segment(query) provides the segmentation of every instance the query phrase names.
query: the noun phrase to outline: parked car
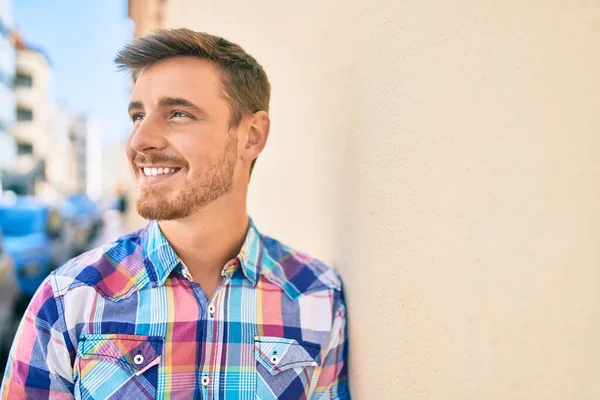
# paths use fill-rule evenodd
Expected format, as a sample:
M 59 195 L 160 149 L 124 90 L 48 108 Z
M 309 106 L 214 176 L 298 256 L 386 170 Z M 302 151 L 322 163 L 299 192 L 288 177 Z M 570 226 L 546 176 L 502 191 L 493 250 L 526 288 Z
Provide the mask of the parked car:
M 17 197 L 0 202 L 0 229 L 2 233 L 0 259 L 0 329 L 0 369 L 4 367 L 9 351 L 20 321 L 31 299 L 42 282 L 50 272 L 70 258 L 70 251 L 62 233 L 63 225 L 60 215 L 57 210 L 32 197 Z
M 77 194 L 69 196 L 60 208 L 60 214 L 64 222 L 65 235 L 68 236 L 73 243 L 73 253 L 71 257 L 78 255 L 86 251 L 101 230 L 103 223 L 102 211 L 98 204 L 92 200 L 85 194 Z
M 19 198 L 13 203 L 0 203 L 0 228 L 4 233 L 3 245 L 5 250 L 13 261 L 16 280 L 22 296 L 26 299 L 31 298 L 41 283 L 50 272 L 59 265 L 63 258 L 68 259 L 61 249 L 63 244 L 61 240 L 61 232 L 62 228 L 59 215 L 48 206 L 33 198 Z
M 11 345 L 15 335 L 19 320 L 15 315 L 16 304 L 19 298 L 19 291 L 14 271 L 12 259 L 5 250 L 3 240 L 2 232 L 0 229 L 0 374 L 6 364 Z

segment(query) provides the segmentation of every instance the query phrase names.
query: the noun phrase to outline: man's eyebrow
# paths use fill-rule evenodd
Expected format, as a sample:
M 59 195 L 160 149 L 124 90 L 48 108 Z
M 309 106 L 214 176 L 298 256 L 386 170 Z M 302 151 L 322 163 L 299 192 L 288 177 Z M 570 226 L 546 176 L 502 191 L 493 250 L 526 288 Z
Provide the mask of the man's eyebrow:
M 188 100 L 183 98 L 169 97 L 162 97 L 158 103 L 159 107 L 168 107 L 177 106 L 187 108 L 195 111 L 200 113 L 204 113 L 204 111 L 193 103 Z
M 128 108 L 128 112 L 129 112 L 134 109 L 143 109 L 143 103 L 140 101 L 132 101 L 131 103 L 130 101 Z
M 197 106 L 193 103 L 188 100 L 183 98 L 171 97 L 162 97 L 158 103 L 159 107 L 171 107 L 175 106 L 182 107 L 192 110 L 200 114 L 205 114 L 204 110 Z M 133 110 L 143 109 L 144 107 L 143 102 L 139 101 L 133 101 L 129 103 L 128 112 L 130 112 Z

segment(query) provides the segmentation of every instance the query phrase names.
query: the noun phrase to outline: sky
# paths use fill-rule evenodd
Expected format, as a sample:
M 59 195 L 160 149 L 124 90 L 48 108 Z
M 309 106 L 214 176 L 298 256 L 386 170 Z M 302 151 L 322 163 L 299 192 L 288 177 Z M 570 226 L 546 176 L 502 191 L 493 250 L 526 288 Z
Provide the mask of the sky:
M 115 55 L 133 36 L 133 23 L 127 18 L 127 0 L 14 0 L 15 26 L 26 42 L 43 49 L 52 62 L 53 89 L 52 97 L 55 101 L 65 104 L 78 115 L 83 113 L 95 120 L 102 132 L 102 140 L 106 143 L 124 139 L 130 131 L 131 124 L 127 115 L 127 108 L 130 87 L 129 78 L 126 73 L 117 71 L 113 61 Z

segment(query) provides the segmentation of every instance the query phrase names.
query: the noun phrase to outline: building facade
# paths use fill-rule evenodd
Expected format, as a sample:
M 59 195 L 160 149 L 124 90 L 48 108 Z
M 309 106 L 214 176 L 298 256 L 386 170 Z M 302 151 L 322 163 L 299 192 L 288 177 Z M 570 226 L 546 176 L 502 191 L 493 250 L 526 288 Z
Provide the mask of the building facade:
M 9 134 L 10 128 L 14 122 L 15 116 L 14 86 L 15 72 L 15 52 L 11 38 L 14 25 L 13 3 L 12 0 L 3 0 L 0 4 L 0 55 L 0 99 L 0 176 L 3 171 L 12 169 L 14 165 L 16 153 L 16 147 L 13 139 Z M 0 186 L 0 194 L 2 193 L 1 184 Z
M 49 133 L 52 146 L 52 150 L 46 154 L 46 180 L 57 192 L 67 194 L 76 192 L 79 184 L 78 167 L 76 160 L 76 150 L 73 145 L 73 139 L 75 127 L 75 117 L 72 112 L 66 104 L 57 104 L 53 106 L 52 117 L 52 128 Z
M 23 177 L 23 183 L 28 181 L 25 193 L 32 195 L 40 192 L 45 181 L 45 169 L 53 127 L 53 116 L 54 106 L 51 100 L 51 67 L 49 58 L 42 50 L 28 44 L 23 39 L 18 33 L 13 33 L 13 39 L 16 52 L 16 71 L 14 85 L 16 120 L 11 129 L 11 134 L 16 142 L 17 150 L 17 155 L 13 173 Z
M 76 171 L 75 180 L 75 191 L 78 193 L 85 193 L 87 188 L 87 179 L 88 175 L 87 170 L 87 119 L 83 117 L 78 117 L 73 122 L 72 128 L 70 132 L 70 139 L 73 152 L 73 159 Z

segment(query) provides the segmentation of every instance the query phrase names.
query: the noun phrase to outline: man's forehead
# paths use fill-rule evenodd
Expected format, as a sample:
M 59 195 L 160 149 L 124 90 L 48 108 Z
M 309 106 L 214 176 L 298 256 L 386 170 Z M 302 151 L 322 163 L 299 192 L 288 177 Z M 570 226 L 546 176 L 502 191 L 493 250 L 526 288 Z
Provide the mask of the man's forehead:
M 221 75 L 220 69 L 213 63 L 207 60 L 194 57 L 176 57 L 156 62 L 140 70 L 136 75 L 136 84 L 140 81 L 160 79 L 158 81 L 167 79 L 174 81 L 187 80 L 207 82 L 216 82 L 220 81 Z
M 220 95 L 223 89 L 221 84 L 219 71 L 210 63 L 204 60 L 187 57 L 182 60 L 179 58 L 162 61 L 141 71 L 138 75 L 131 92 L 131 101 L 141 101 L 158 104 L 159 99 L 164 97 L 183 98 L 199 101 L 207 97 Z

